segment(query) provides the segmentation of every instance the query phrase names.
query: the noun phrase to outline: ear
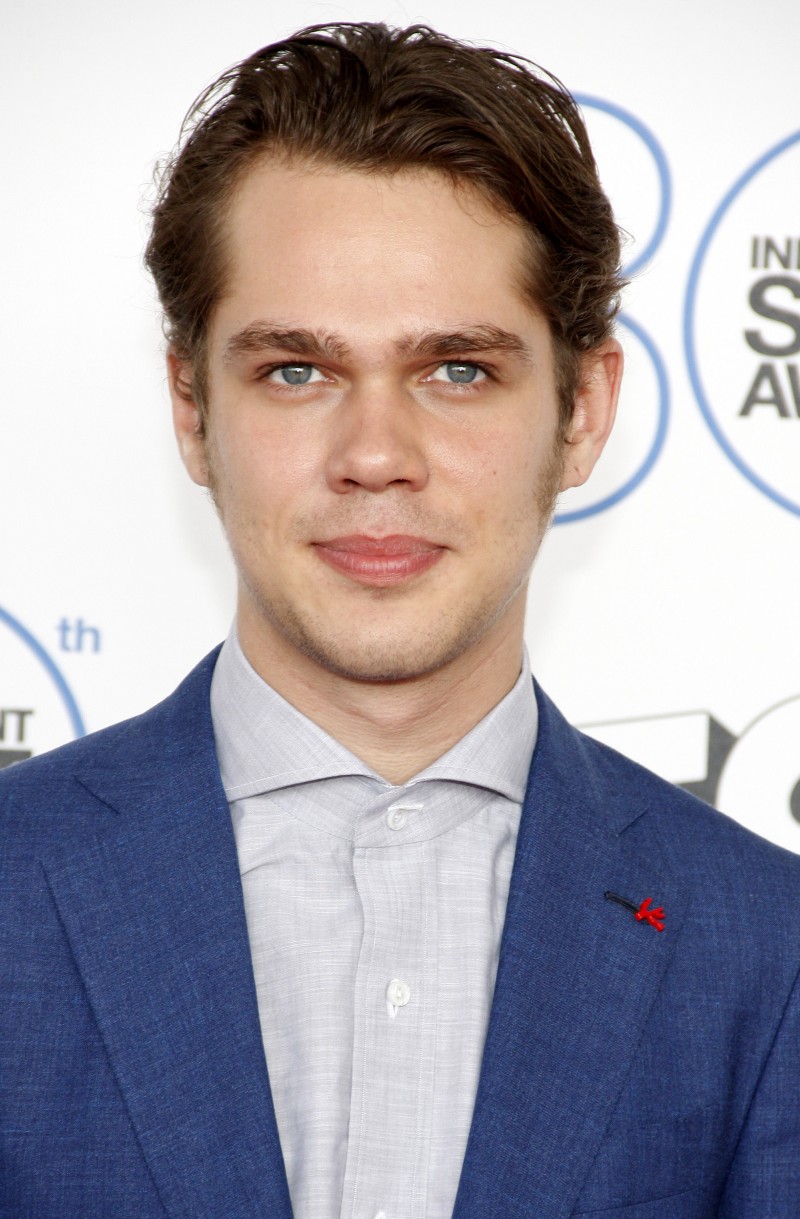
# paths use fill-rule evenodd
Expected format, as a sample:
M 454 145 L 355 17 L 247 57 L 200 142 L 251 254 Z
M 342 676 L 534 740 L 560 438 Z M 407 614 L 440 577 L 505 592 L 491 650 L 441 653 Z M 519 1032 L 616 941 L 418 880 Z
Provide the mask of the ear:
M 567 433 L 564 455 L 564 469 L 560 491 L 581 485 L 588 479 L 609 437 L 615 418 L 623 368 L 623 351 L 617 340 L 610 339 L 581 357 L 580 383 Z
M 193 481 L 202 486 L 208 486 L 209 478 L 204 432 L 201 413 L 192 393 L 192 366 L 190 361 L 180 357 L 171 348 L 167 355 L 167 368 L 174 429 L 183 463 Z

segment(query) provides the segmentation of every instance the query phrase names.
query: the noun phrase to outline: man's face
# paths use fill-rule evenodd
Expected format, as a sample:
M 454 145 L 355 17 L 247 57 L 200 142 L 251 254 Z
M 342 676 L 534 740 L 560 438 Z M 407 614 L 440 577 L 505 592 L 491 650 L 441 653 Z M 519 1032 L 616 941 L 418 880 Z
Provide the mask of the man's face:
M 271 658 L 370 682 L 415 678 L 458 660 L 477 661 L 511 639 L 520 648 L 527 578 L 559 487 L 583 480 L 588 471 L 560 441 L 550 331 L 524 298 L 521 279 L 528 252 L 522 232 L 469 189 L 456 189 L 441 175 L 422 171 L 382 176 L 295 163 L 258 166 L 243 181 L 228 216 L 229 274 L 226 293 L 215 310 L 207 341 L 207 436 L 196 434 L 196 408 L 174 392 L 176 427 L 186 465 L 195 481 L 211 486 L 239 571 L 239 637 L 257 668 Z M 189 373 L 172 359 L 173 381 Z

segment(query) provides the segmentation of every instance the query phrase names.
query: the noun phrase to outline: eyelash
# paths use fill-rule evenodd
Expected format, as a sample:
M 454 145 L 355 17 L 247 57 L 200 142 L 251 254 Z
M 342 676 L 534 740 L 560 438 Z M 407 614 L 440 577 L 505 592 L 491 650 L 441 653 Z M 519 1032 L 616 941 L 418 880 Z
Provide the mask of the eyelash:
M 433 369 L 434 373 L 446 365 L 466 365 L 477 369 L 484 374 L 487 380 L 493 381 L 497 380 L 497 374 L 492 365 L 473 360 L 459 359 L 441 360 Z M 304 368 L 308 367 L 321 371 L 318 366 L 309 362 L 299 361 L 283 361 L 265 366 L 257 371 L 257 379 L 267 381 L 271 374 L 287 368 Z M 466 391 L 476 389 L 476 383 L 467 382 L 463 383 L 449 382 L 452 388 Z M 280 389 L 292 391 L 307 388 L 302 384 L 293 386 L 289 384 L 274 382 Z M 311 384 L 319 384 L 318 381 Z

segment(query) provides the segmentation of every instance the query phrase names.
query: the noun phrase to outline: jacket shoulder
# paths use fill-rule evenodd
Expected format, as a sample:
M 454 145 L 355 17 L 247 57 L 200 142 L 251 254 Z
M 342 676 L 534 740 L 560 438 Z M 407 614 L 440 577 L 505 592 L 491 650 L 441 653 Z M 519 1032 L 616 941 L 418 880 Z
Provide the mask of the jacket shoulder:
M 213 739 L 208 696 L 217 648 L 191 672 L 171 695 L 146 712 L 98 731 L 0 771 L 0 810 L 6 842 L 16 829 L 29 833 L 33 823 L 60 823 L 79 815 L 86 794 L 81 779 L 112 774 L 123 787 L 126 775 L 141 776 L 143 771 L 151 772 L 156 783 L 160 772 L 169 773 L 199 736 Z
M 764 885 L 766 894 L 778 883 L 789 884 L 800 902 L 800 856 L 768 841 L 694 795 L 674 785 L 629 758 L 568 724 L 549 699 L 539 691 L 540 722 L 556 759 L 556 783 L 573 787 L 574 798 L 588 801 L 596 817 L 615 833 L 624 835 L 632 847 L 646 856 L 655 853 L 675 870 L 708 885 L 718 885 L 727 877 L 732 884 Z

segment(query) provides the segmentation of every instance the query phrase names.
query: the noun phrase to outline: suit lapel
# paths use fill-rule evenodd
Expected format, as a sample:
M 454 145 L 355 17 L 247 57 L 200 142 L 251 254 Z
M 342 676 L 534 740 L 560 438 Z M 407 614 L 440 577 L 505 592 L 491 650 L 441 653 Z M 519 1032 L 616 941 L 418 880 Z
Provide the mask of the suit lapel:
M 102 764 L 76 775 L 75 802 L 96 809 L 91 832 L 68 848 L 53 847 L 43 864 L 125 1103 L 165 1208 L 171 1217 L 213 1214 L 291 1219 L 291 1210 L 264 1058 L 233 834 L 216 764 L 208 700 L 212 659 L 190 676 L 174 697 L 119 735 L 107 734 Z M 670 877 L 639 861 L 625 831 L 643 812 L 641 783 L 632 785 L 591 743 L 582 742 L 545 700 L 540 700 L 539 738 L 521 822 L 492 1011 L 473 1120 L 453 1219 L 563 1219 L 571 1213 L 619 1094 L 677 935 L 685 898 Z M 609 889 L 638 902 L 648 896 L 667 907 L 667 930 L 662 935 L 602 896 Z
M 264 1059 L 234 839 L 216 764 L 208 700 L 211 663 L 206 661 L 169 701 L 139 721 L 139 731 L 128 729 L 116 754 L 113 731 L 102 765 L 76 776 L 76 797 L 95 804 L 100 829 L 80 844 L 44 860 L 48 879 L 132 1123 L 169 1216 L 228 1215 L 290 1219 L 291 1210 Z
M 628 780 L 565 723 L 547 700 L 541 700 L 538 743 L 521 821 L 492 1010 L 471 1131 L 453 1218 L 554 1219 L 570 1215 L 615 1105 L 676 938 L 686 898 L 670 878 L 638 860 L 623 831 L 644 812 L 641 782 L 626 790 Z M 649 896 L 667 909 L 666 929 L 662 934 L 604 896 L 608 889 L 638 902 Z

